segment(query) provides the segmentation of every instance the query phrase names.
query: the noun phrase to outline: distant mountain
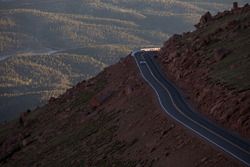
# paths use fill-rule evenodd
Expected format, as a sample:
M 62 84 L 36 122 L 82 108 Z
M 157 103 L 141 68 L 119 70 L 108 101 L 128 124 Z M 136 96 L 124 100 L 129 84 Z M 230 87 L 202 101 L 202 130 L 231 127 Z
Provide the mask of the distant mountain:
M 129 1 L 121 0 L 107 0 L 103 1 L 95 0 L 76 0 L 72 1 L 62 0 L 58 1 L 52 0 L 2 0 L 0 3 L 0 115 L 0 121 L 8 120 L 18 115 L 19 112 L 24 111 L 29 108 L 33 108 L 42 103 L 52 96 L 57 96 L 63 93 L 66 89 L 80 81 L 94 76 L 105 67 L 116 62 L 122 57 L 128 54 L 132 49 L 149 46 L 157 46 L 172 34 L 194 29 L 192 25 L 197 21 L 201 14 L 208 10 L 214 12 L 220 9 L 225 9 L 229 8 L 229 2 L 220 1 L 222 2 L 198 1 L 194 2 L 188 1 L 168 0 L 170 1 L 138 0 Z
M 81 82 L 69 89 L 57 98 L 50 98 L 47 104 L 34 110 L 25 112 L 17 119 L 5 124 L 0 125 L 0 166 L 7 167 L 20 167 L 33 166 L 48 167 L 67 166 L 80 167 L 84 166 L 91 167 L 163 167 L 167 166 L 180 167 L 209 167 L 213 166 L 224 167 L 242 167 L 242 164 L 192 133 L 169 117 L 161 108 L 152 89 L 142 77 L 132 56 L 129 55 L 118 62 L 103 69 L 97 76 Z M 174 35 L 164 43 L 156 59 L 165 73 L 182 91 L 194 108 L 204 116 L 231 131 L 247 139 L 250 138 L 249 130 L 250 86 L 249 70 L 250 58 L 249 54 L 250 26 L 250 6 L 243 7 L 219 13 L 213 16 L 208 13 L 202 16 L 194 31 Z M 41 59 L 32 60 L 50 67 L 47 72 L 48 76 L 42 77 L 42 82 L 51 84 L 58 80 L 62 83 L 69 84 L 59 76 L 68 73 L 67 68 L 59 63 L 53 64 L 48 55 Z M 82 68 L 75 61 L 79 56 L 66 55 L 66 53 L 55 53 L 52 57 L 61 62 L 58 57 L 63 56 L 74 64 L 75 69 Z M 53 73 L 52 64 L 65 72 L 61 74 Z M 21 62 L 24 57 L 19 57 Z

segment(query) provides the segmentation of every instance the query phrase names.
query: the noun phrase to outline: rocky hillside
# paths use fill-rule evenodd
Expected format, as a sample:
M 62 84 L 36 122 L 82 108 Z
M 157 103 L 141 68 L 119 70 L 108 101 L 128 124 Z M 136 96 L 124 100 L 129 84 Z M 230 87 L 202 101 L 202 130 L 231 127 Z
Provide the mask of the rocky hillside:
M 250 139 L 250 77 L 249 79 L 250 71 L 250 6 L 246 5 L 240 9 L 236 4 L 231 11 L 226 11 L 213 16 L 208 12 L 201 18 L 200 22 L 196 25 L 197 29 L 191 33 L 185 33 L 181 35 L 175 35 L 170 39 L 164 43 L 164 46 L 161 50 L 160 61 L 168 76 L 172 78 L 188 97 L 196 109 L 222 125 L 233 130 Z
M 236 161 L 223 155 L 223 153 L 216 150 L 205 142 L 193 135 L 170 119 L 163 112 L 159 106 L 154 94 L 149 86 L 143 80 L 140 75 L 132 57 L 128 56 L 126 59 L 117 64 L 107 68 L 96 77 L 90 80 L 77 84 L 74 88 L 70 89 L 63 95 L 56 99 L 52 98 L 47 105 L 34 111 L 29 111 L 21 115 L 20 119 L 12 122 L 6 125 L 1 126 L 0 134 L 0 166 L 75 166 L 104 167 L 114 166 L 135 167 L 141 166 L 145 167 L 158 166 L 206 166 L 241 166 Z
M 29 110 L 21 115 L 19 119 L 0 126 L 0 165 L 5 167 L 12 166 L 56 166 L 119 167 L 163 167 L 168 166 L 183 167 L 235 167 L 242 166 L 239 162 L 212 146 L 173 121 L 162 110 L 151 88 L 145 83 L 140 74 L 130 54 L 116 64 L 106 68 L 94 78 L 81 82 L 57 98 L 51 98 L 46 106 L 31 111 Z M 202 18 L 197 30 L 193 32 L 174 36 L 165 43 L 159 54 L 159 61 L 169 77 L 176 81 L 185 94 L 190 96 L 190 101 L 198 106 L 213 106 L 213 115 L 206 111 L 206 107 L 200 107 L 200 111 L 213 119 L 220 118 L 223 110 L 214 107 L 215 100 L 207 100 L 207 104 L 199 103 L 198 97 L 204 102 L 204 98 L 221 100 L 221 107 L 226 106 L 226 100 L 233 100 L 230 105 L 236 114 L 228 118 L 227 124 L 220 120 L 217 120 L 227 127 L 234 128 L 244 136 L 248 136 L 248 120 L 239 125 L 233 124 L 231 119 L 238 119 L 240 115 L 246 119 L 245 109 L 249 108 L 248 97 L 248 84 L 244 87 L 240 86 L 241 82 L 237 84 L 230 83 L 230 79 L 220 82 L 224 78 L 218 74 L 227 66 L 222 62 L 231 60 L 234 52 L 241 46 L 245 45 L 246 35 L 234 50 L 230 42 L 235 41 L 225 34 L 235 35 L 235 39 L 242 32 L 249 30 L 248 18 L 249 6 L 212 16 L 208 14 Z M 245 52 L 241 48 L 242 54 L 238 54 L 237 60 L 233 55 L 235 66 L 231 69 L 244 74 L 248 71 L 240 68 L 249 69 L 246 65 L 249 60 L 249 55 L 245 56 Z M 215 35 L 210 35 L 208 40 L 204 35 L 209 33 L 214 26 L 222 26 L 220 31 Z M 237 25 L 242 25 L 227 30 L 228 21 L 236 19 Z M 207 50 L 212 43 L 218 44 L 223 39 L 223 44 L 211 46 L 211 51 Z M 187 45 L 193 46 L 196 50 L 187 49 Z M 232 102 L 237 102 L 237 111 Z M 205 92 L 196 93 L 202 88 Z M 231 73 L 222 72 L 225 76 Z M 189 81 L 193 81 L 192 88 L 190 85 Z M 237 65 L 237 61 L 245 63 Z M 213 89 L 217 90 L 217 94 L 213 93 Z M 196 55 L 200 49 L 200 56 Z M 193 82 L 198 78 L 200 82 Z M 184 68 L 188 71 L 183 74 Z M 216 38 L 218 43 L 212 41 Z M 241 126 L 242 131 L 236 126 Z M 192 41 L 197 40 L 195 45 Z M 195 90 L 193 95 L 191 89 Z M 207 57 L 205 53 L 210 53 Z M 223 56 L 219 58 L 222 52 Z M 230 31 L 234 30 L 235 34 Z
M 28 108 L 33 108 L 45 102 L 51 97 L 56 97 L 61 94 L 67 89 L 84 79 L 91 78 L 101 71 L 107 66 L 117 62 L 134 48 L 150 46 L 158 46 L 172 34 L 181 32 L 193 29 L 193 24 L 197 22 L 200 16 L 207 10 L 214 12 L 229 8 L 230 1 L 210 2 L 199 1 L 194 2 L 187 0 L 166 0 L 162 1 L 148 0 L 135 0 L 131 1 L 123 0 L 74 0 L 74 2 L 67 0 L 0 0 L 0 122 L 12 119 Z M 243 3 L 247 0 L 239 0 Z

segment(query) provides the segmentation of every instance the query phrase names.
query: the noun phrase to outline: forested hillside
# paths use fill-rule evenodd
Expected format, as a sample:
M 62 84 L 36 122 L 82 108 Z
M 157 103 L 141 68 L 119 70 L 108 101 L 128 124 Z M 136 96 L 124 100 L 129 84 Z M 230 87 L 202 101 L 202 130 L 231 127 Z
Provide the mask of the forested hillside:
M 66 0 L 0 0 L 0 122 L 11 118 L 20 112 L 38 105 L 44 102 L 51 96 L 57 96 L 73 85 L 80 81 L 94 76 L 105 67 L 116 62 L 122 57 L 126 56 L 132 49 L 137 48 L 151 46 L 158 46 L 172 34 L 193 29 L 192 25 L 197 21 L 201 14 L 208 10 L 215 11 L 229 8 L 232 2 L 226 2 L 222 1 L 218 2 L 204 1 L 191 2 L 186 0 L 116 0 L 76 0 L 72 1 Z M 247 1 L 240 1 L 244 3 Z

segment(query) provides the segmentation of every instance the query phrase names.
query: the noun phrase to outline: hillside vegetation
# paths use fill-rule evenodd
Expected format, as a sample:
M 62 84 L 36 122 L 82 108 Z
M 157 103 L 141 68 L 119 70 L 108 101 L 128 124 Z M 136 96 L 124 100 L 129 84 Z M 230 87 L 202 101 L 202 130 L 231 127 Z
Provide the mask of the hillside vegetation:
M 208 13 L 201 17 L 199 24 L 196 25 L 197 29 L 191 33 L 186 33 L 174 36 L 169 40 L 165 42 L 161 50 L 161 60 L 162 66 L 167 73 L 186 94 L 192 102 L 197 110 L 218 123 L 228 128 L 237 132 L 248 139 L 250 138 L 250 121 L 249 117 L 250 99 L 250 46 L 250 6 L 246 5 L 243 7 L 233 8 L 232 10 L 223 12 L 213 16 Z
M 39 166 L 44 167 L 84 167 L 180 167 L 240 167 L 244 165 L 226 153 L 194 134 L 187 128 L 178 123 L 168 116 L 160 106 L 156 95 L 151 87 L 142 77 L 134 59 L 131 54 L 116 63 L 105 68 L 97 76 L 80 82 L 56 98 L 50 98 L 46 105 L 22 113 L 19 118 L 4 124 L 0 124 L 0 166 L 7 167 Z M 195 109 L 209 119 L 247 139 L 250 138 L 250 127 L 249 112 L 250 104 L 249 77 L 244 77 L 249 71 L 249 48 L 245 48 L 249 41 L 248 34 L 250 27 L 250 5 L 243 8 L 238 8 L 212 16 L 207 13 L 201 18 L 194 31 L 173 36 L 165 42 L 156 59 L 167 76 L 181 88 L 190 105 L 195 104 Z M 83 68 L 91 67 L 102 68 L 106 63 L 101 62 L 100 56 L 89 56 L 82 53 L 87 50 L 95 54 L 102 53 L 102 48 L 110 52 L 105 45 L 97 49 L 87 47 L 72 49 L 66 52 L 62 51 L 51 55 L 34 55 L 20 54 L 9 62 L 5 65 L 12 65 L 16 71 L 5 71 L 10 75 L 16 75 L 17 81 L 10 80 L 12 85 L 20 85 L 27 86 L 31 81 L 33 86 L 38 83 L 53 85 L 53 90 L 61 90 L 72 82 L 66 82 L 82 75 L 81 71 L 85 63 L 92 64 Z M 28 76 L 33 74 L 28 70 L 30 66 L 34 66 L 34 73 L 44 78 L 37 77 L 33 80 L 23 77 L 22 73 L 26 72 Z M 240 82 L 244 80 L 246 85 L 228 78 L 235 78 L 235 72 L 244 78 L 239 78 Z M 19 64 L 27 68 L 19 68 Z M 31 90 L 36 91 L 35 85 Z M 18 63 L 12 63 L 17 59 Z
M 7 119 L 6 114 L 11 118 L 18 112 L 37 106 L 43 102 L 51 96 L 57 96 L 73 85 L 80 81 L 94 76 L 105 67 L 116 62 L 122 57 L 127 55 L 132 49 L 137 48 L 151 46 L 159 46 L 161 42 L 168 38 L 171 34 L 193 29 L 193 23 L 199 18 L 200 14 L 207 10 L 214 11 L 223 8 L 228 8 L 228 2 L 195 2 L 172 0 L 163 1 L 145 0 L 133 0 L 128 1 L 122 0 L 107 0 L 103 1 L 97 0 L 78 0 L 70 1 L 62 0 L 58 1 L 50 0 L 1 0 L 0 5 L 0 95 L 1 100 L 0 109 L 0 121 Z

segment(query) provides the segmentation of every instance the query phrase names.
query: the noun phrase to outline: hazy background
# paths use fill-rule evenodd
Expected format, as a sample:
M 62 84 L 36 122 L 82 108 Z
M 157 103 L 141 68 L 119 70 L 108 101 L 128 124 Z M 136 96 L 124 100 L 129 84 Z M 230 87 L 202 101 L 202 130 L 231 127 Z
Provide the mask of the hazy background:
M 224 1 L 208 0 L 190 1 L 192 0 L 0 0 L 0 122 L 14 118 L 21 112 L 35 107 L 42 104 L 51 96 L 58 96 L 73 85 L 80 81 L 94 76 L 105 67 L 116 62 L 122 57 L 126 56 L 132 49 L 137 48 L 151 46 L 160 46 L 170 36 L 175 33 L 180 33 L 186 31 L 190 31 L 194 29 L 193 25 L 197 23 L 201 15 L 207 11 L 214 13 L 231 8 L 233 1 L 229 0 Z M 242 5 L 248 2 L 247 0 L 237 1 Z

